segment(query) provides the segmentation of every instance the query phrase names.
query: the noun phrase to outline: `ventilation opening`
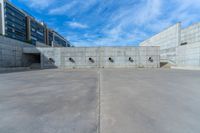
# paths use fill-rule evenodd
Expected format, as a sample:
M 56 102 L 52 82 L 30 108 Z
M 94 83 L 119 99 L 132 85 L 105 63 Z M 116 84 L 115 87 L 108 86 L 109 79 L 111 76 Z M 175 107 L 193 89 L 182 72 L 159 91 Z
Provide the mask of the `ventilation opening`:
M 95 62 L 93 58 L 90 57 L 89 60 L 92 64 L 93 63 Z
M 153 62 L 154 61 L 152 57 L 149 57 L 148 61 L 149 59 L 149 62 Z
M 113 63 L 115 61 L 110 57 L 109 56 L 109 61 Z
M 134 62 L 134 60 L 130 57 L 129 56 L 129 61 L 132 62 Z
M 70 62 L 75 63 L 75 60 L 74 59 L 70 57 L 69 60 Z

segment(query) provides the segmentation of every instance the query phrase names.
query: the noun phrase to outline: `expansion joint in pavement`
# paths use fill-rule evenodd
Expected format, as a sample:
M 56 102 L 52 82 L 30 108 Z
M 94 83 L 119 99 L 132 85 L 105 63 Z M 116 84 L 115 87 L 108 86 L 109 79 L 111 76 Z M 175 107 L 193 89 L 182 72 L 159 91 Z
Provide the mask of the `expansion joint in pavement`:
M 101 74 L 101 70 L 98 70 L 98 128 L 97 133 L 101 133 L 101 82 L 102 80 L 101 77 L 102 79 Z

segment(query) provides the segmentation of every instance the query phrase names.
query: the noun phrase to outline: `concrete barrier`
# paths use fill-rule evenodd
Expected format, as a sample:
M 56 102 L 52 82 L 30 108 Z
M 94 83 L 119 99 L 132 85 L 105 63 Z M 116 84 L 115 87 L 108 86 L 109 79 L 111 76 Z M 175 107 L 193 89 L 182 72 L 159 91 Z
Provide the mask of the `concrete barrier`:
M 3 67 L 1 68 L 14 67 L 12 68 L 17 67 L 25 67 L 26 65 L 25 61 L 26 59 L 23 55 L 23 48 L 27 47 L 34 48 L 32 45 L 27 43 L 18 41 L 13 39 L 7 38 L 3 36 L 0 36 L 0 68 Z M 28 62 L 27 60 L 26 62 Z
M 150 46 L 152 47 L 94 47 L 90 48 L 86 47 L 77 48 L 37 48 L 38 52 L 39 50 L 41 54 L 41 64 L 42 68 L 56 67 L 61 68 L 134 68 L 139 67 L 152 68 L 156 68 L 160 67 L 160 56 L 159 47 L 154 47 Z M 54 60 L 56 62 L 52 63 L 48 63 L 50 62 L 50 58 Z M 26 51 L 31 51 L 31 49 L 27 49 L 23 51 L 28 52 Z M 32 50 L 35 51 L 37 50 Z

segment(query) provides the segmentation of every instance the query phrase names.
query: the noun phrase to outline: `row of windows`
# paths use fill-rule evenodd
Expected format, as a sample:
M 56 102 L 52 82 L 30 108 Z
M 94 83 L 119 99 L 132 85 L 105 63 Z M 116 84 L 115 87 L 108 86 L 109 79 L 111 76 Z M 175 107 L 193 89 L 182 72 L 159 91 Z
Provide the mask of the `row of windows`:
M 24 17 L 26 16 L 14 7 L 8 3 L 5 3 L 5 9 L 7 9 L 14 13 L 18 15 L 19 16 Z
M 8 9 L 5 9 L 5 14 L 7 14 L 11 16 L 17 18 L 15 19 L 21 20 L 19 21 L 25 20 L 26 17 L 25 16 L 21 16 L 21 15 L 15 13 Z
M 6 31 L 10 32 L 14 33 L 12 34 L 18 33 L 22 36 L 26 37 L 26 34 L 23 33 L 25 32 L 11 27 L 6 27 Z
M 31 21 L 31 28 L 33 28 L 37 30 L 37 31 L 44 32 L 44 27 L 37 23 L 32 20 Z
M 35 40 L 40 42 L 44 42 L 44 38 L 38 37 L 40 36 L 35 36 L 31 35 L 32 38 L 37 38 Z
M 6 20 L 13 22 L 11 23 L 16 23 L 21 26 L 25 27 L 26 25 L 26 21 L 24 20 L 25 21 L 20 21 L 14 18 L 15 17 L 10 17 L 6 15 L 6 17 L 5 15 Z
M 17 40 L 24 41 L 25 39 L 26 38 L 20 35 L 14 34 L 11 32 L 7 32 L 6 35 L 7 37 L 12 38 Z
M 44 44 L 45 38 L 44 40 L 44 36 L 42 36 L 34 32 L 31 32 L 31 37 L 36 39 L 33 39 L 40 42 L 43 42 Z
M 19 30 L 23 31 L 25 35 L 26 29 L 27 28 L 17 25 L 19 24 L 15 24 L 8 21 L 6 21 L 6 27 L 11 27 L 16 29 Z
M 30 37 L 35 38 L 35 40 L 40 42 L 44 42 L 44 38 L 43 38 L 36 36 L 32 36 Z
M 5 33 L 7 37 L 8 37 L 22 41 L 26 41 L 27 39 L 27 19 L 25 14 L 10 4 L 6 2 L 5 3 L 5 7 L 4 5 L 5 10 L 5 14 L 4 12 L 5 18 Z M 31 36 L 31 40 L 34 42 L 38 41 L 44 43 L 45 43 L 45 30 L 46 28 L 42 25 L 35 21 L 31 19 L 30 22 Z M 66 42 L 62 39 L 58 37 L 55 37 L 55 43 L 64 46 L 66 46 Z M 48 37 L 49 45 L 50 45 L 53 40 L 53 34 L 54 33 L 50 32 Z
M 16 9 L 10 5 L 8 4 L 6 4 L 5 7 L 5 22 L 6 36 L 11 38 L 16 39 L 21 41 L 25 41 L 26 39 L 26 26 L 25 15 L 24 15 Z
M 6 30 L 10 32 L 16 33 L 20 33 L 21 36 L 26 36 L 26 33 L 25 35 L 24 31 L 11 27 L 6 27 Z
M 44 33 L 44 28 L 36 27 L 35 27 L 31 25 L 31 29 L 34 29 L 32 30 L 36 32 L 37 31 L 38 31 L 42 33 Z
M 38 24 L 32 21 L 31 22 L 31 34 L 32 38 L 35 38 L 35 40 L 43 43 L 45 42 L 44 35 L 44 28 L 39 25 L 36 25 Z
M 63 40 L 58 37 L 55 37 L 55 43 L 58 44 L 63 45 L 61 46 L 66 46 L 66 41 Z
M 31 37 L 34 43 L 37 43 L 35 41 L 41 42 L 44 43 L 45 41 L 44 34 L 45 28 L 36 22 L 32 20 L 30 21 L 31 31 Z
M 44 33 L 43 35 L 39 34 L 36 32 L 31 32 L 31 35 L 36 36 L 38 36 L 44 38 Z
M 25 15 L 24 15 L 15 9 L 15 8 L 8 4 L 6 4 L 5 15 L 5 22 L 6 36 L 8 37 L 22 41 L 25 41 L 26 39 L 26 26 Z
M 32 34 L 36 34 L 42 36 L 44 36 L 44 32 L 37 31 L 36 29 L 32 28 L 31 31 Z

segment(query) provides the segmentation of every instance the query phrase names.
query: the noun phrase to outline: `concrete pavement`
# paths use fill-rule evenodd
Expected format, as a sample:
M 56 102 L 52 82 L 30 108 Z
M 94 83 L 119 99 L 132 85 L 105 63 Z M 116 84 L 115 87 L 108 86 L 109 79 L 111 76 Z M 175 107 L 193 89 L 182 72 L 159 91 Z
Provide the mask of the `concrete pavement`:
M 200 129 L 199 125 L 200 121 L 200 71 L 169 70 L 155 69 L 105 69 L 97 70 L 48 70 L 21 72 L 4 74 L 0 74 L 0 132 L 5 133 L 93 133 L 153 133 L 199 133 Z
M 97 90 L 98 77 L 96 72 L 92 71 L 77 71 L 79 72 L 71 71 L 66 72 L 55 70 L 45 70 L 43 71 L 33 71 L 16 73 L 2 74 L 0 76 L 0 133 L 95 133 L 97 130 L 97 117 L 98 113 Z
M 200 128 L 199 124 L 200 122 L 200 71 L 191 71 L 169 70 L 117 70 L 119 71 L 111 70 L 105 70 L 102 72 L 101 107 L 101 132 L 104 133 L 172 133 L 200 133 Z

